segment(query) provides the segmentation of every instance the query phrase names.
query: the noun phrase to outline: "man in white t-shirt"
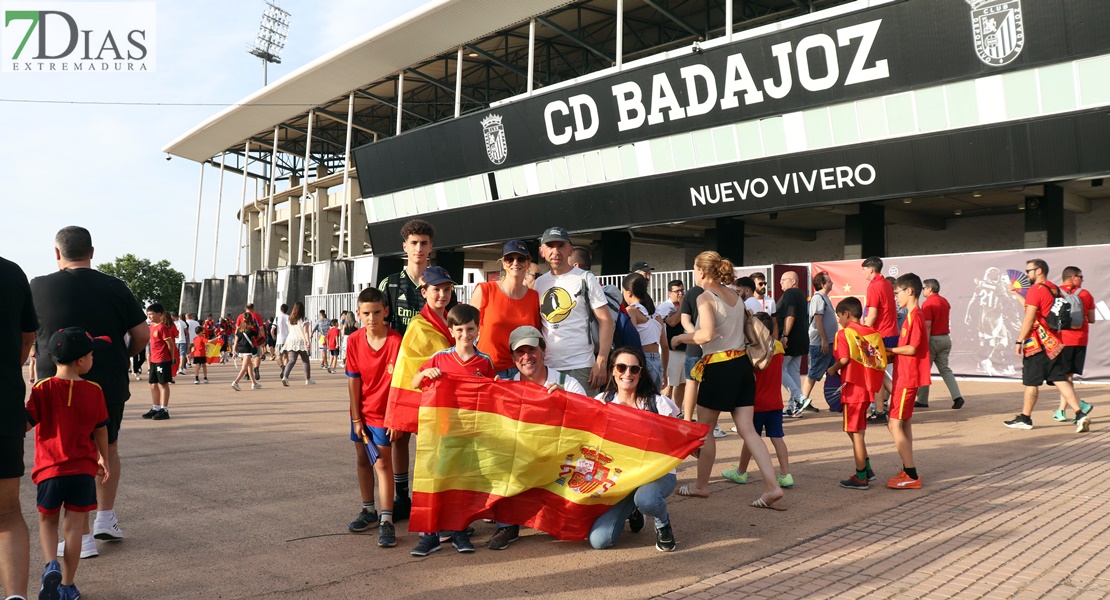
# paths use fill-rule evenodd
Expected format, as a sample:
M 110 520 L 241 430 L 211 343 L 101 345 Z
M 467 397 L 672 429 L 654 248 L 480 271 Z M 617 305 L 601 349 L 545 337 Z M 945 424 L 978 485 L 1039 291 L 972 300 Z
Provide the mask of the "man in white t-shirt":
M 188 327 L 189 343 L 191 346 L 194 339 L 198 334 L 196 329 L 202 325 L 199 322 L 195 313 L 188 313 L 186 316 L 186 323 Z
M 546 359 L 547 364 L 573 378 L 589 393 L 607 384 L 607 360 L 613 339 L 614 323 L 601 287 L 592 273 L 573 266 L 569 260 L 573 250 L 568 232 L 560 227 L 551 227 L 542 235 L 539 251 L 551 270 L 537 279 L 534 289 L 540 296 L 540 310 L 543 333 L 547 348 Z M 598 321 L 598 341 L 596 354 L 590 335 L 590 310 Z
M 516 381 L 528 381 L 547 388 L 548 392 L 560 389 L 585 396 L 585 391 L 575 379 L 548 366 L 545 362 L 545 342 L 539 330 L 530 326 L 520 326 L 512 331 L 509 338 L 509 345 L 518 374 L 512 379 Z M 503 550 L 512 542 L 519 539 L 519 524 L 497 522 L 497 529 L 488 542 L 488 547 L 492 550 Z
M 774 299 L 768 289 L 765 274 L 758 271 L 753 273 L 749 277 L 755 282 L 754 294 L 745 300 L 745 306 L 754 313 L 764 312 L 775 318 L 777 307 Z M 779 340 L 779 329 L 777 319 L 772 319 L 774 323 L 772 334 L 775 340 Z
M 189 344 L 191 340 L 189 333 L 185 315 L 178 314 L 174 316 L 174 325 L 177 330 L 177 336 L 175 340 L 179 357 L 179 366 L 177 374 L 182 375 L 186 374 L 186 367 L 189 351 Z
M 288 305 L 283 303 L 280 307 L 280 312 L 275 318 L 273 323 L 275 343 L 275 350 L 280 367 L 284 368 L 286 359 L 284 353 L 283 347 L 288 337 L 289 331 Z

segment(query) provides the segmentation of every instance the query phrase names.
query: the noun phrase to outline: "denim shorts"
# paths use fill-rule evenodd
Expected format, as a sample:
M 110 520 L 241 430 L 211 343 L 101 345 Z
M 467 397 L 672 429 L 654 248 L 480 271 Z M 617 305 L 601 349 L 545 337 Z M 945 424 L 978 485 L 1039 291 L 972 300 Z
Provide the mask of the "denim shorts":
M 808 354 L 809 358 L 809 367 L 807 377 L 814 381 L 821 381 L 827 372 L 828 368 L 832 366 L 834 359 L 831 344 L 828 352 L 824 354 L 821 353 L 820 346 L 810 345 Z
M 684 375 L 686 380 L 692 380 L 691 372 L 693 368 L 701 358 L 685 355 Z

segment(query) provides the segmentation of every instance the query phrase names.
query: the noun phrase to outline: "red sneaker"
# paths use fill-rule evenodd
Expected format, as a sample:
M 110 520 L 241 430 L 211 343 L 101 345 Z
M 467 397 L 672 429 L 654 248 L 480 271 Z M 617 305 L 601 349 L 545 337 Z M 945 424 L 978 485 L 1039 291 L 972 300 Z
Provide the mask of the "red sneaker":
M 913 479 L 908 476 L 905 471 L 900 471 L 896 476 L 888 480 L 887 487 L 893 489 L 921 489 L 921 478 Z

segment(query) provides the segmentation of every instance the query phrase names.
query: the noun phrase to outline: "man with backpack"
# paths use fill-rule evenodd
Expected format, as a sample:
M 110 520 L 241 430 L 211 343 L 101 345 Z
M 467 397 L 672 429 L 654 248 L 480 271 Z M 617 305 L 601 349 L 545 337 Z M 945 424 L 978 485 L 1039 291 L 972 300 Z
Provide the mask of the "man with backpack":
M 1062 297 L 1070 306 L 1069 327 L 1061 330 L 1061 336 L 1064 347 L 1060 359 L 1065 363 L 1068 381 L 1074 384 L 1073 377 L 1083 373 L 1085 358 L 1089 337 L 1089 325 L 1095 319 L 1095 301 L 1089 291 L 1082 288 L 1084 277 L 1082 270 L 1074 266 L 1067 266 L 1062 273 L 1062 282 L 1060 289 Z M 1053 416 L 1054 420 L 1064 422 L 1071 421 L 1066 412 L 1063 400 Z M 1080 411 L 1086 414 L 1093 408 L 1090 404 L 1079 400 Z
M 609 376 L 607 363 L 613 340 L 614 324 L 604 293 L 593 274 L 572 265 L 570 261 L 573 247 L 567 231 L 560 227 L 552 227 L 545 231 L 540 241 L 540 253 L 550 267 L 550 271 L 537 279 L 534 290 L 539 294 L 542 330 L 547 348 L 547 365 L 577 380 L 590 395 L 605 384 Z M 590 322 L 593 318 L 598 322 L 596 348 L 590 334 Z
M 1008 427 L 1027 430 L 1033 428 L 1031 415 L 1038 398 L 1039 386 L 1044 383 L 1055 385 L 1068 406 L 1075 412 L 1076 433 L 1089 431 L 1090 419 L 1080 408 L 1068 371 L 1068 365 L 1061 358 L 1064 346 L 1061 336 L 1061 328 L 1070 327 L 1070 308 L 1056 285 L 1048 281 L 1049 266 L 1043 259 L 1033 259 L 1027 263 L 1025 271 L 1031 283 L 1024 300 L 1025 312 L 1015 351 L 1023 358 L 1023 383 L 1025 387 L 1023 410 L 1011 420 L 1003 423 Z

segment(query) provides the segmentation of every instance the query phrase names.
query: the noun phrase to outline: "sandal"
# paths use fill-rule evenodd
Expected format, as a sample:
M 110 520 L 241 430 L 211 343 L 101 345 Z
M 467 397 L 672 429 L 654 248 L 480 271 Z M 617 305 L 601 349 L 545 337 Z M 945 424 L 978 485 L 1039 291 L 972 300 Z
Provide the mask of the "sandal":
M 708 494 L 702 495 L 692 493 L 689 485 L 681 485 L 676 493 L 680 496 L 692 497 L 703 498 L 708 498 Z
M 776 506 L 773 502 L 769 503 L 764 500 L 762 496 L 751 503 L 750 506 L 757 508 L 771 509 L 777 511 L 786 511 L 787 508 L 780 506 Z

